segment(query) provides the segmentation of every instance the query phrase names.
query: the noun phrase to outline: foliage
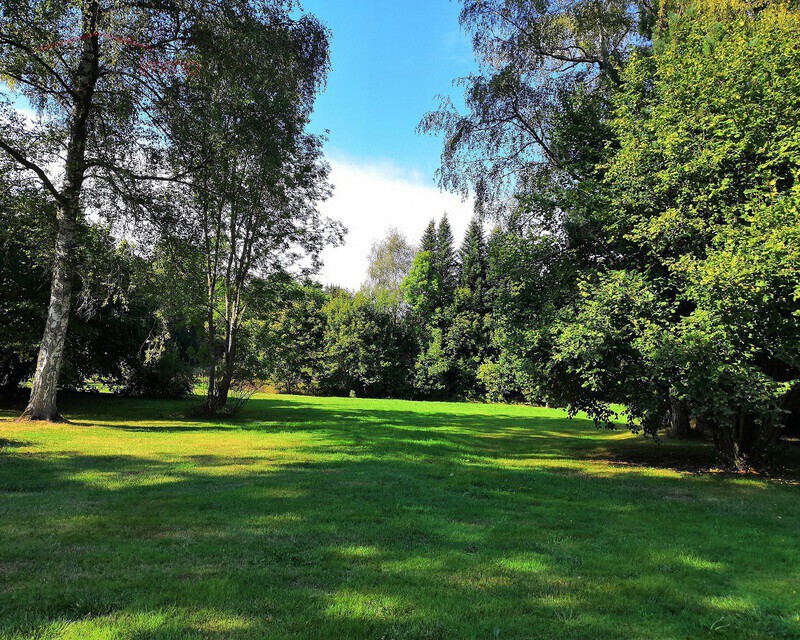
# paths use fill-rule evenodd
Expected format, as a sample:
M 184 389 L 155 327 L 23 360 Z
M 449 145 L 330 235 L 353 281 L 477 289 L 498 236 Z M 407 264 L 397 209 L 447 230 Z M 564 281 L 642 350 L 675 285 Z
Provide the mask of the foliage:
M 320 286 L 312 284 L 306 285 L 291 282 L 282 290 L 278 301 L 268 309 L 263 321 L 263 328 L 257 333 L 258 347 L 263 356 L 264 371 L 279 390 L 288 393 L 308 393 L 317 392 L 321 375 L 326 323 L 325 306 L 327 302 L 327 296 Z
M 473 192 L 480 213 L 502 215 L 510 214 L 507 204 L 513 195 L 536 196 L 542 180 L 566 181 L 572 177 L 568 150 L 602 148 L 593 145 L 586 147 L 563 147 L 558 139 L 559 122 L 563 117 L 568 96 L 583 92 L 600 95 L 620 83 L 620 72 L 640 33 L 647 33 L 652 22 L 651 2 L 578 0 L 558 0 L 551 2 L 521 2 L 517 0 L 462 0 L 461 27 L 472 36 L 474 53 L 480 71 L 456 82 L 464 88 L 465 113 L 461 113 L 449 98 L 443 96 L 439 109 L 424 116 L 419 130 L 445 136 L 438 176 L 441 186 L 465 194 Z
M 323 373 L 320 380 L 321 392 L 347 396 L 352 390 L 360 397 L 402 397 L 408 394 L 408 370 L 409 340 L 403 325 L 395 322 L 392 312 L 364 293 L 352 295 L 344 290 L 333 294 L 324 309 L 326 321 L 323 356 Z
M 402 289 L 405 300 L 414 315 L 421 318 L 426 318 L 433 314 L 436 302 L 439 298 L 440 284 L 435 271 L 432 252 L 426 250 L 418 253 L 413 261 L 408 274 L 402 284 Z
M 778 437 L 789 412 L 797 410 L 799 374 L 796 289 L 800 280 L 792 245 L 796 237 L 800 138 L 795 124 L 800 116 L 799 79 L 786 71 L 800 65 L 800 12 L 781 1 L 752 13 L 748 3 L 728 2 L 710 6 L 687 5 L 674 15 L 651 55 L 637 55 L 624 74 L 625 86 L 618 96 L 614 126 L 620 146 L 608 168 L 609 204 L 602 222 L 611 246 L 620 248 L 598 276 L 585 275 L 575 316 L 560 328 L 557 363 L 565 368 L 559 373 L 581 381 L 572 394 L 574 406 L 589 410 L 600 420 L 607 418 L 609 402 L 626 402 L 633 425 L 655 435 L 664 422 L 673 397 L 688 403 L 693 416 L 710 430 L 725 461 L 742 469 L 761 460 Z
M 451 355 L 456 378 L 454 385 L 457 394 L 475 398 L 486 395 L 486 387 L 482 384 L 477 372 L 482 363 L 491 357 L 490 338 L 492 330 L 491 309 L 491 302 L 487 285 L 488 267 L 488 255 L 481 225 L 476 219 L 470 224 L 459 252 L 458 285 L 455 291 L 451 316 L 452 320 L 447 332 L 448 349 Z
M 409 273 L 415 256 L 415 250 L 408 242 L 404 235 L 392 227 L 382 240 L 374 242 L 369 255 L 368 278 L 365 288 L 378 299 L 381 305 L 394 310 L 395 316 L 399 319 L 404 311 L 404 297 L 402 287 L 403 281 Z
M 177 397 L 191 390 L 193 377 L 186 344 L 181 348 L 170 334 L 188 329 L 183 311 L 169 308 L 168 285 L 157 272 L 158 266 L 138 255 L 130 244 L 116 242 L 105 227 L 84 224 L 77 229 L 80 249 L 76 258 L 73 292 L 71 331 L 66 343 L 62 386 L 74 389 L 87 389 L 99 381 L 122 393 L 158 396 Z M 16 389 L 31 376 L 45 318 L 52 255 L 50 239 L 54 232 L 52 208 L 36 190 L 9 188 L 3 195 L 4 201 L 0 211 L 0 233 L 3 261 L 0 271 L 0 298 L 5 322 L 0 347 L 2 354 L 1 382 L 7 389 Z M 161 353 L 166 350 L 172 354 L 169 361 L 161 362 Z
M 124 370 L 123 385 L 120 391 L 123 395 L 135 397 L 162 398 L 181 398 L 187 396 L 193 391 L 195 384 L 195 377 L 194 368 L 183 357 L 176 345 L 170 344 L 157 351 L 149 352 L 144 358 L 133 363 L 131 367 Z
M 45 199 L 35 190 L 15 188 L 0 177 L 0 240 L 0 323 L 2 327 L 0 334 L 0 388 L 14 389 L 29 376 L 35 364 L 35 356 L 44 322 L 44 312 L 47 302 L 46 284 L 51 256 L 48 250 L 54 234 L 52 212 Z

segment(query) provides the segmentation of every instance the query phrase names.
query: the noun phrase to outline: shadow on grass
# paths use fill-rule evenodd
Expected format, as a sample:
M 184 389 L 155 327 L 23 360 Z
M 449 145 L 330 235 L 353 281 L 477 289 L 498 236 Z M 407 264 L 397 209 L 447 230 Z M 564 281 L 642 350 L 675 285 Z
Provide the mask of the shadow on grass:
M 486 458 L 529 452 L 543 457 L 557 452 L 541 433 L 566 428 L 562 421 L 501 416 L 488 427 L 487 417 L 394 411 L 330 412 L 261 400 L 265 420 L 209 429 L 320 432 L 333 444 L 304 445 L 300 451 L 345 454 L 336 459 L 269 462 L 244 450 L 221 456 L 191 451 L 171 462 L 131 455 L 27 455 L 9 448 L 0 451 L 0 637 L 43 637 L 69 623 L 78 637 L 103 628 L 113 637 L 145 639 L 198 638 L 243 640 L 249 638 L 681 638 L 714 637 L 797 638 L 796 597 L 791 595 L 792 571 L 800 558 L 791 536 L 798 531 L 795 493 L 777 486 L 764 501 L 764 487 L 732 486 L 712 478 L 632 475 L 597 476 L 567 465 L 535 470 L 499 468 Z M 245 464 L 247 471 L 225 473 L 225 467 Z M 484 455 L 474 464 L 463 456 Z M 173 428 L 151 428 L 168 436 Z
M 14 448 L 19 448 L 29 446 L 31 443 L 27 441 L 23 441 L 3 438 L 0 438 L 0 449 L 7 448 L 7 449 Z
M 375 455 L 392 455 L 402 447 L 408 455 L 440 456 L 460 453 L 466 456 L 522 460 L 537 458 L 565 458 L 603 462 L 633 469 L 645 467 L 694 474 L 719 473 L 717 454 L 710 442 L 638 439 L 612 440 L 613 431 L 598 430 L 589 419 L 544 415 L 522 416 L 513 414 L 513 406 L 505 415 L 497 405 L 466 405 L 455 403 L 433 403 L 429 406 L 446 407 L 444 411 L 403 410 L 384 408 L 369 409 L 320 406 L 314 399 L 272 397 L 251 399 L 240 417 L 227 416 L 214 420 L 190 415 L 200 399 L 196 397 L 180 401 L 156 401 L 144 399 L 121 399 L 105 395 L 65 393 L 60 401 L 66 413 L 75 416 L 74 424 L 93 428 L 96 422 L 109 422 L 103 427 L 136 433 L 204 433 L 242 430 L 266 433 L 315 433 L 332 437 L 336 443 L 314 447 L 315 452 L 336 454 L 367 448 Z M 800 442 L 796 439 L 782 443 L 773 466 L 763 473 L 762 477 L 795 484 L 800 482 Z M 148 426 L 147 420 L 181 423 Z M 478 412 L 464 413 L 458 408 L 468 406 Z M 617 433 L 627 433 L 627 428 L 621 424 Z
M 554 417 L 550 415 L 524 416 L 501 413 L 496 405 L 467 405 L 478 413 L 461 413 L 456 410 L 463 405 L 453 404 L 456 412 L 385 409 L 330 408 L 297 398 L 290 401 L 276 397 L 251 400 L 242 415 L 236 418 L 227 417 L 211 424 L 205 419 L 183 417 L 188 403 L 171 405 L 157 417 L 177 419 L 184 424 L 164 426 L 128 425 L 113 404 L 102 409 L 93 403 L 80 422 L 91 425 L 92 421 L 105 419 L 122 421 L 108 427 L 132 432 L 175 433 L 244 430 L 268 433 L 285 432 L 319 433 L 334 437 L 337 443 L 314 449 L 333 454 L 367 446 L 375 455 L 393 454 L 401 447 L 410 455 L 440 456 L 459 452 L 467 456 L 500 457 L 521 460 L 533 457 L 576 457 L 580 459 L 608 460 L 621 465 L 647 466 L 681 471 L 702 472 L 715 466 L 716 455 L 710 443 L 659 443 L 645 440 L 613 442 L 606 438 L 614 433 L 597 429 L 591 420 L 580 418 Z M 140 422 L 154 413 L 149 402 L 128 412 Z M 618 432 L 628 432 L 623 425 Z

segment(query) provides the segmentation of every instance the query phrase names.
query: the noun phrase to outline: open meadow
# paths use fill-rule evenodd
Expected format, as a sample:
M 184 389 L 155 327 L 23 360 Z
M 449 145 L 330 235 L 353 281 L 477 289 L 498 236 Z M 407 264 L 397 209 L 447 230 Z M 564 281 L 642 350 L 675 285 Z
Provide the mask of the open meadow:
M 564 412 L 532 407 L 259 395 L 238 418 L 209 421 L 184 417 L 197 401 L 142 401 L 100 395 L 71 397 L 60 404 L 70 424 L 14 423 L 19 408 L 4 406 L 0 421 L 0 638 L 152 640 L 298 638 L 580 638 L 661 639 L 698 638 L 787 639 L 800 637 L 800 516 L 796 476 L 740 476 L 702 471 L 715 460 L 710 445 L 646 441 L 625 431 L 597 431 L 588 419 L 566 419 Z M 797 460 L 796 444 L 785 454 Z
M 800 0 L 408 0 L 401 2 L 298 0 L 0 0 L 0 640 L 800 640 Z

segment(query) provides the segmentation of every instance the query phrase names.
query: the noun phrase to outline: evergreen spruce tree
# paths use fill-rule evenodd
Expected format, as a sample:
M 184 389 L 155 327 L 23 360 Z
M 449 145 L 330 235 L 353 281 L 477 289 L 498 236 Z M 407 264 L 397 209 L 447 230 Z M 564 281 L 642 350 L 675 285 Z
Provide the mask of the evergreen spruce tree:
M 437 233 L 435 220 L 431 219 L 424 232 L 419 244 L 419 253 L 428 252 L 431 257 L 432 263 L 434 263 L 437 252 Z
M 491 313 L 494 309 L 497 299 L 499 290 L 503 276 L 502 262 L 500 258 L 504 241 L 499 227 L 495 226 L 490 233 L 485 243 L 486 253 L 486 268 L 485 295 L 486 303 Z
M 484 243 L 485 257 L 485 276 L 482 295 L 485 312 L 484 321 L 483 347 L 476 375 L 476 391 L 491 401 L 501 401 L 507 398 L 513 385 L 508 367 L 504 365 L 501 335 L 502 331 L 498 321 L 504 317 L 500 301 L 500 294 L 507 276 L 502 259 L 505 240 L 499 226 L 495 226 L 489 234 Z
M 470 224 L 459 252 L 460 263 L 459 286 L 469 292 L 472 307 L 477 311 L 483 311 L 486 284 L 487 266 L 487 248 L 481 225 L 474 218 Z
M 485 389 L 478 379 L 478 370 L 489 352 L 490 318 L 486 294 L 486 281 L 488 266 L 487 249 L 481 225 L 474 219 L 468 229 L 459 252 L 460 266 L 458 277 L 459 285 L 455 292 L 453 306 L 448 325 L 447 342 L 447 350 L 451 363 L 454 396 L 476 396 L 485 394 Z
M 436 256 L 435 265 L 441 285 L 439 307 L 445 321 L 448 314 L 447 307 L 451 305 L 453 301 L 458 280 L 458 264 L 455 253 L 453 232 L 446 214 L 442 217 L 437 231 L 436 246 Z
M 434 219 L 427 225 L 420 242 L 420 250 L 404 283 L 403 288 L 407 302 L 411 307 L 411 315 L 417 346 L 414 385 L 416 393 L 422 397 L 432 397 L 443 398 L 452 395 L 451 361 L 445 352 L 447 331 L 452 317 L 452 304 L 458 279 L 457 262 L 453 244 L 453 233 L 446 215 L 437 227 Z

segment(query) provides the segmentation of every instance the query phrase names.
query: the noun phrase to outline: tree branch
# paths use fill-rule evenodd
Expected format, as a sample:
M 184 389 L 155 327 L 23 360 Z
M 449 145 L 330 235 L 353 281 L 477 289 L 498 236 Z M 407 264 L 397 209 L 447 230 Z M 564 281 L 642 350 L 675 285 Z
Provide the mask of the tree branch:
M 29 160 L 21 153 L 0 139 L 0 149 L 3 149 L 10 156 L 25 168 L 36 173 L 46 189 L 52 194 L 58 203 L 62 203 L 62 195 L 49 179 L 45 171 L 35 163 Z

